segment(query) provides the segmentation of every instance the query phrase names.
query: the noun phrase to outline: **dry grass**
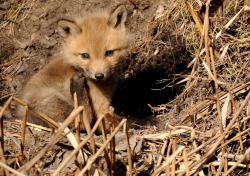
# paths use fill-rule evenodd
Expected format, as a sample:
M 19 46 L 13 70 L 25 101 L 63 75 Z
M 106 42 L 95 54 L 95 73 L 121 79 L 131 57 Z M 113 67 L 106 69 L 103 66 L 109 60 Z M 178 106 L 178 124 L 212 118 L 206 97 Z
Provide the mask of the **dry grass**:
M 193 70 L 188 74 L 180 74 L 174 75 L 176 80 L 167 81 L 166 86 L 176 86 L 180 84 L 183 88 L 182 93 L 169 103 L 158 107 L 149 107 L 156 113 L 158 118 L 166 119 L 166 130 L 158 134 L 150 134 L 150 131 L 140 131 L 135 144 L 130 150 L 129 138 L 126 120 L 122 121 L 116 128 L 112 127 L 110 131 L 111 135 L 106 139 L 106 133 L 103 129 L 103 144 L 99 145 L 93 138 L 93 134 L 101 120 L 100 118 L 94 127 L 87 130 L 88 134 L 83 140 L 76 131 L 76 144 L 72 144 L 75 149 L 60 164 L 57 169 L 53 171 L 53 175 L 58 175 L 73 156 L 77 155 L 77 169 L 74 174 L 82 175 L 92 168 L 101 174 L 115 175 L 116 170 L 115 166 L 117 150 L 114 136 L 123 125 L 126 138 L 126 144 L 128 148 L 127 160 L 125 164 L 129 175 L 196 175 L 245 175 L 249 174 L 249 161 L 250 157 L 249 138 L 250 96 L 250 66 L 249 61 L 250 57 L 249 44 L 249 13 L 243 1 L 225 1 L 223 14 L 218 12 L 221 6 L 212 6 L 210 1 L 199 1 L 184 3 L 180 0 L 167 2 L 163 1 L 155 3 L 142 3 L 132 0 L 130 1 L 135 7 L 136 11 L 145 9 L 155 4 L 157 11 L 150 16 L 146 32 L 143 36 L 139 36 L 137 41 L 131 50 L 131 55 L 136 58 L 129 68 L 132 74 L 150 67 L 161 67 L 168 69 L 169 63 L 164 66 L 159 61 L 165 62 L 167 55 L 163 55 L 168 52 L 174 63 L 178 53 L 183 56 L 178 59 L 185 59 L 185 53 L 180 53 L 180 50 L 176 50 L 176 46 L 185 46 L 185 50 L 194 58 L 188 66 Z M 36 163 L 60 140 L 69 133 L 64 130 L 71 121 L 80 117 L 76 116 L 85 108 L 76 106 L 76 110 L 69 116 L 65 122 L 61 125 L 44 115 L 30 108 L 23 102 L 11 97 L 0 111 L 1 126 L 0 131 L 1 143 L 0 152 L 1 160 L 0 164 L 7 175 L 12 172 L 16 174 L 29 173 L 29 169 L 33 168 L 42 174 L 42 170 Z M 58 129 L 51 138 L 48 144 L 35 156 L 29 161 L 23 162 L 24 138 L 23 134 L 20 150 L 20 160 L 23 164 L 20 168 L 14 170 L 8 167 L 9 162 L 5 160 L 4 148 L 3 121 L 2 115 L 12 100 L 19 102 L 32 111 L 38 114 L 54 128 Z M 81 148 L 89 142 L 91 157 L 86 157 L 86 151 Z M 104 164 L 100 165 L 97 158 L 101 155 L 104 159 Z M 25 133 L 25 119 L 22 128 L 22 134 Z M 216 11 L 209 14 L 209 9 Z M 202 10 L 201 5 L 207 7 Z M 14 14 L 12 19 L 16 20 Z M 5 27 L 2 23 L 0 27 Z

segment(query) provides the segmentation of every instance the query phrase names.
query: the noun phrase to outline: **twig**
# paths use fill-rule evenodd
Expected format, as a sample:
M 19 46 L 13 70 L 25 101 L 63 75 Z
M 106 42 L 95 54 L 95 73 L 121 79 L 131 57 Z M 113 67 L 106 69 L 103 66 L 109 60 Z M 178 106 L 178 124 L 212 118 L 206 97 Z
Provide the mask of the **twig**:
M 71 153 L 68 157 L 64 159 L 62 163 L 60 165 L 52 175 L 53 176 L 55 176 L 59 174 L 59 173 L 65 166 L 70 160 L 73 156 L 75 156 L 82 147 L 93 137 L 94 133 L 98 127 L 103 118 L 99 118 L 96 122 L 93 128 L 92 129 L 90 134 L 88 134 L 88 136 L 82 141 L 81 142 Z
M 242 135 L 249 132 L 250 130 L 250 128 L 249 128 L 244 131 L 240 133 L 239 133 L 234 137 L 227 141 L 222 145 L 221 144 L 221 148 L 225 146 L 231 142 L 237 139 L 238 138 L 242 137 Z
M 28 106 L 28 110 L 29 109 L 39 117 L 46 122 L 51 126 L 54 128 L 59 128 L 59 124 L 52 119 L 46 115 L 38 111 L 31 107 L 27 104 L 21 100 L 15 97 L 13 97 L 13 100 L 20 104 L 24 106 Z
M 133 162 L 132 164 L 132 159 L 130 145 L 129 140 L 128 127 L 127 120 L 124 125 L 124 129 L 123 127 L 125 136 L 126 139 L 127 147 L 128 160 L 129 172 L 128 171 L 129 175 L 130 176 L 132 176 L 132 166 Z
M 75 138 L 78 145 L 80 142 L 80 114 L 78 114 L 75 119 L 75 125 L 76 129 Z M 76 91 L 73 95 L 74 103 L 74 109 L 75 111 L 78 107 L 78 103 Z M 78 163 L 81 163 L 80 157 L 82 156 L 83 161 L 84 163 L 84 158 L 82 153 L 81 151 L 77 154 L 76 159 Z M 78 166 L 77 169 L 76 173 L 77 173 L 82 169 L 82 165 L 80 164 L 76 165 Z
M 186 170 L 186 175 L 189 176 L 190 175 L 190 171 L 188 163 L 187 153 L 186 152 L 186 148 L 184 148 L 183 151 L 183 158 Z
M 16 175 L 21 176 L 25 176 L 25 175 L 19 172 L 5 164 L 1 162 L 0 161 L 0 166 L 9 171 L 15 174 Z
M 175 176 L 176 165 L 175 167 L 176 163 L 176 157 L 174 157 L 172 163 L 172 171 L 171 169 L 172 174 L 170 175 L 174 176 Z M 172 153 L 174 153 L 176 150 L 176 139 L 173 139 L 173 143 L 172 147 L 173 145 L 172 149 Z
M 195 10 L 193 10 L 193 8 L 188 4 L 190 3 L 186 2 L 185 3 L 189 10 L 197 26 L 198 30 L 202 33 L 203 27 L 202 23 L 199 17 L 199 16 Z
M 53 130 L 51 128 L 47 128 L 42 126 L 27 122 L 26 121 L 26 126 L 29 126 L 39 129 L 50 132 Z M 3 121 L 6 123 L 13 123 L 22 124 L 22 121 L 20 120 L 14 120 L 17 122 L 13 122 Z
M 203 28 L 201 35 L 200 45 L 197 53 L 195 59 L 193 67 L 191 72 L 191 76 L 193 76 L 194 72 L 195 72 L 196 66 L 198 62 L 200 54 L 203 44 L 204 37 L 205 35 L 204 36 L 205 30 L 205 28 Z M 191 78 L 190 78 L 187 84 L 187 86 L 190 84 Z
M 230 89 L 229 83 L 228 85 L 227 83 L 227 88 L 230 96 L 234 111 L 237 111 L 237 107 L 236 107 L 232 93 Z M 242 140 L 242 136 L 239 136 L 239 138 L 241 150 L 242 154 L 244 151 L 244 149 Z M 238 133 L 241 133 L 240 124 L 240 122 L 239 117 L 237 121 L 238 121 Z
M 20 157 L 20 162 L 22 165 L 23 161 L 23 152 L 24 148 L 25 136 L 26 125 L 27 113 L 28 108 L 26 105 L 24 108 L 23 116 L 23 120 L 21 134 L 21 141 L 20 154 L 19 159 Z
M 108 147 L 105 147 L 104 152 L 104 157 L 106 161 L 107 167 L 106 169 L 107 175 L 110 175 L 111 169 L 110 171 L 111 165 L 110 167 L 111 163 L 108 153 Z M 108 139 L 106 139 L 107 134 L 105 124 L 105 119 L 103 119 L 101 123 L 101 127 L 102 133 L 103 142 L 104 142 Z
M 219 90 L 217 79 L 217 75 L 216 71 L 214 58 L 213 53 L 213 49 L 212 47 L 208 48 L 210 49 L 210 53 L 212 64 L 213 72 L 215 81 L 214 79 L 214 82 L 216 91 L 216 95 L 217 103 L 216 102 L 217 107 L 218 117 L 218 122 L 221 136 L 223 133 L 223 128 L 222 119 L 221 112 L 220 103 L 219 96 L 219 92 L 218 88 Z M 222 154 L 223 156 L 226 151 L 226 145 L 223 149 L 222 147 Z M 225 161 L 224 170 L 227 170 L 227 160 Z M 221 140 L 222 144 L 224 143 L 224 139 Z M 222 161 L 225 159 L 226 159 L 225 157 Z
M 111 134 L 107 140 L 97 152 L 90 158 L 89 159 L 86 165 L 78 175 L 79 176 L 83 175 L 87 170 L 92 163 L 96 160 L 96 158 L 100 156 L 101 152 L 103 152 L 103 151 L 108 144 L 115 135 L 127 120 L 125 119 L 123 119 L 120 123 L 114 130 L 112 134 Z
M 159 167 L 162 161 L 162 156 L 164 155 L 167 145 L 167 140 L 165 140 L 161 150 L 161 154 L 163 155 L 160 155 L 157 163 L 157 167 Z
M 151 176 L 155 176 L 159 173 L 170 163 L 171 163 L 175 156 L 176 157 L 184 148 L 184 146 L 180 146 L 176 152 L 172 154 L 166 162 L 162 164 L 162 166 L 155 171 Z
M 219 38 L 221 36 L 222 32 L 224 32 L 233 22 L 240 14 L 245 8 L 244 6 L 229 22 L 225 25 L 219 33 L 217 33 L 217 34 L 214 39 L 213 39 L 211 43 L 215 42 L 213 41 Z M 196 58 L 196 56 L 188 65 L 187 67 L 189 68 L 194 62 Z M 205 48 L 203 48 L 200 53 L 201 56 L 205 51 Z
M 167 160 L 169 160 L 169 157 L 173 142 L 171 141 L 173 140 L 171 140 L 168 146 L 167 154 L 166 159 Z M 169 176 L 170 176 L 170 165 L 169 167 L 170 162 L 167 166 L 166 164 L 166 169 L 165 173 L 167 173 L 164 175 Z M 168 136 L 171 136 L 171 132 L 170 135 Z
M 242 103 L 240 107 L 235 114 L 234 114 L 232 119 L 228 125 L 224 132 L 219 138 L 215 144 L 213 146 L 206 154 L 201 160 L 197 161 L 190 166 L 190 170 L 191 169 L 197 165 L 199 165 L 199 167 L 197 171 L 199 171 L 200 168 L 201 170 L 201 166 L 212 156 L 214 152 L 220 144 L 224 138 L 228 133 L 231 129 L 231 128 L 234 124 L 240 114 L 242 110 L 248 102 L 248 101 L 250 97 L 250 92 L 249 92 L 245 99 Z
M 63 123 L 58 129 L 56 133 L 54 134 L 49 142 L 34 158 L 18 169 L 23 172 L 27 172 L 38 160 L 46 154 L 47 150 L 57 143 L 60 139 L 59 137 L 63 132 L 66 127 L 73 121 L 76 115 L 80 113 L 83 109 L 82 105 L 81 107 L 80 105 L 77 110 L 73 111 Z
M 0 144 L 0 152 L 1 160 L 3 164 L 6 164 L 5 156 L 4 155 L 4 138 L 3 123 L 3 117 L 2 117 L 5 111 L 11 102 L 13 98 L 12 96 L 11 96 L 4 105 L 1 109 L 0 112 L 0 141 L 1 139 Z M 8 176 L 10 175 L 8 170 L 5 167 L 5 174 Z M 3 173 L 2 174 L 3 176 Z
M 225 176 L 226 176 L 230 173 L 242 162 L 247 158 L 250 153 L 250 148 L 248 148 L 247 151 L 246 151 L 244 156 L 235 164 L 224 174 L 222 175 Z
M 210 43 L 208 34 L 209 30 L 208 31 L 209 27 L 209 10 L 210 0 L 206 0 L 206 9 L 204 21 L 204 25 L 203 28 L 205 28 L 205 43 L 206 59 L 206 63 L 208 67 L 209 71 L 210 69 L 210 64 L 209 49 L 209 45 Z M 208 79 L 211 79 L 210 76 L 211 75 L 208 75 Z

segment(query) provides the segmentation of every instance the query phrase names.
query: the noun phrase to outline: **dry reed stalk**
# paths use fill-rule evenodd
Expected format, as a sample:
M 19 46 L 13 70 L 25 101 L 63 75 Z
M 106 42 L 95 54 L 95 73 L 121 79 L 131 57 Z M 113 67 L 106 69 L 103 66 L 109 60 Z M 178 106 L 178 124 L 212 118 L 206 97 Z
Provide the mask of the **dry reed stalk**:
M 216 176 L 222 175 L 221 174 L 223 166 L 224 164 L 225 166 L 226 161 L 226 157 L 227 156 L 223 155 L 220 161 L 220 163 L 216 173 L 215 172 Z M 214 166 L 214 165 L 213 164 L 213 166 Z
M 82 116 L 85 128 L 86 128 L 87 134 L 90 134 L 91 132 L 91 128 L 89 120 L 87 116 L 88 116 L 86 109 L 84 109 L 82 113 L 83 114 Z M 94 138 L 92 138 L 90 139 L 91 153 L 94 154 L 96 150 L 95 147 L 95 142 Z
M 216 96 L 217 94 L 216 98 L 217 100 L 216 106 L 217 104 L 218 119 L 219 127 L 221 136 L 223 133 L 223 128 L 221 112 L 219 96 L 219 92 L 218 88 L 219 90 L 217 79 L 217 75 L 216 71 L 214 58 L 213 53 L 213 49 L 212 47 L 208 48 L 210 49 L 210 53 L 212 64 L 213 72 L 215 80 L 214 82 L 216 91 Z M 227 169 L 227 160 L 224 156 L 222 160 L 222 161 L 224 160 L 225 160 L 224 171 L 228 170 Z M 222 148 L 222 154 L 223 156 L 226 152 L 226 146 Z M 223 143 L 221 145 L 225 142 L 225 140 L 224 138 L 221 142 Z M 218 171 L 217 174 L 219 174 Z M 224 162 L 220 162 L 222 163 Z
M 206 63 L 208 67 L 209 71 L 210 69 L 210 59 L 209 54 L 210 56 L 209 51 L 209 43 L 210 45 L 208 33 L 209 33 L 209 10 L 210 0 L 206 0 L 206 10 L 204 20 L 204 24 L 203 28 L 205 28 L 205 43 L 206 59 Z M 208 79 L 211 79 L 210 75 L 208 75 Z
M 202 111 L 209 107 L 212 104 L 210 103 L 214 103 L 214 99 L 216 99 L 216 95 L 212 96 L 201 102 L 202 103 L 197 103 L 192 109 L 185 113 L 188 115 L 184 115 L 186 116 L 182 117 L 181 122 L 182 123 L 189 117 L 192 115 L 197 114 L 195 113 L 200 112 Z M 231 89 L 232 93 L 234 94 L 242 90 L 243 89 L 247 88 L 250 84 L 250 82 L 247 83 L 243 85 L 240 84 L 242 83 L 239 83 L 232 88 Z M 227 96 L 225 95 L 229 92 L 222 92 L 220 93 L 219 94 L 220 100 L 224 99 Z
M 200 160 L 201 156 L 198 152 L 196 155 L 197 156 L 195 156 L 197 160 Z M 199 173 L 199 176 L 205 176 L 204 172 L 203 171 L 202 169 Z M 193 145 L 196 150 L 197 147 L 197 145 L 194 139 L 193 141 Z
M 108 147 L 105 147 L 104 152 L 104 156 L 107 166 L 106 171 L 107 175 L 110 175 L 110 171 L 112 170 L 110 170 L 111 166 L 110 168 L 111 163 L 108 152 Z M 105 119 L 103 119 L 101 123 L 101 127 L 102 133 L 103 142 L 104 142 L 108 139 L 106 139 L 107 134 L 105 124 Z
M 156 166 L 159 167 L 162 161 L 162 157 L 163 159 L 162 155 L 163 157 L 167 146 L 167 140 L 165 140 L 161 150 L 161 155 L 160 155 Z
M 219 166 L 220 164 L 220 162 L 216 161 L 212 162 L 211 163 L 214 167 L 215 166 Z M 247 168 L 247 164 L 239 164 L 238 167 L 245 168 Z M 228 165 L 231 166 L 235 165 L 237 163 L 235 162 L 228 162 Z M 209 167 L 210 162 L 209 164 L 204 165 L 203 169 L 204 168 Z M 241 157 L 245 156 L 243 155 L 238 159 L 241 159 Z
M 196 69 L 196 66 L 198 62 L 201 50 L 203 45 L 203 41 L 205 36 L 205 29 L 204 27 L 201 33 L 201 36 L 200 45 L 197 53 L 195 59 L 193 67 L 191 73 L 191 75 L 192 77 Z M 190 78 L 187 84 L 187 86 L 190 84 L 191 80 Z
M 230 96 L 234 111 L 234 112 L 237 111 L 237 108 L 235 104 L 232 92 L 231 92 L 229 84 L 227 84 L 227 88 Z M 239 138 L 241 150 L 242 154 L 244 151 L 244 149 L 242 140 L 242 136 L 239 136 Z M 238 121 L 238 133 L 241 133 L 240 124 L 240 122 L 239 117 L 237 121 Z
M 223 175 L 223 176 L 227 176 L 229 174 L 242 162 L 248 157 L 249 157 L 250 152 L 250 148 L 248 148 L 243 157 L 235 164 L 224 174 Z
M 27 104 L 21 100 L 13 96 L 13 100 L 18 103 L 24 106 L 28 106 L 28 109 L 32 111 L 34 113 L 44 121 L 48 123 L 51 127 L 56 129 L 59 128 L 60 125 L 52 119 L 46 115 L 38 111 L 31 107 Z
M 198 14 L 197 13 L 189 4 L 190 3 L 186 2 L 185 3 L 189 10 L 196 24 L 198 29 L 200 32 L 201 34 L 203 30 L 203 26 Z
M 52 119 L 46 115 L 40 112 L 29 106 L 28 107 L 29 111 L 30 110 L 43 120 L 49 124 L 52 128 L 56 129 L 60 127 L 60 125 Z
M 80 115 L 78 114 L 75 119 L 75 126 L 76 130 L 75 137 L 78 144 L 80 143 Z M 78 165 L 76 173 L 79 173 L 82 168 L 80 157 L 81 157 L 80 154 L 80 152 L 79 152 L 76 157 L 76 160 L 78 164 L 77 167 Z M 76 92 L 73 94 L 74 104 L 74 109 L 75 111 L 78 107 L 78 102 Z M 83 158 L 84 160 L 84 157 Z
M 23 152 L 24 148 L 25 136 L 26 125 L 27 115 L 28 108 L 29 107 L 25 106 L 23 114 L 23 120 L 21 132 L 21 139 L 20 154 L 19 158 L 20 160 L 20 164 L 24 163 L 23 162 Z
M 225 146 L 233 141 L 237 140 L 237 138 L 242 138 L 242 134 L 243 135 L 249 132 L 250 132 L 250 128 L 248 128 L 248 129 L 240 133 L 239 133 L 234 137 L 227 141 L 222 145 L 220 146 L 221 148 Z
M 176 157 L 174 157 L 172 163 L 172 168 L 171 172 L 172 174 L 170 175 L 175 176 L 176 164 Z M 176 139 L 173 139 L 173 143 L 172 147 L 173 145 L 172 149 L 172 153 L 176 152 Z
M 124 118 L 114 130 L 107 140 L 95 154 L 96 155 L 94 155 L 90 158 L 89 159 L 86 165 L 78 175 L 79 176 L 83 175 L 88 169 L 90 165 L 94 162 L 95 162 L 96 158 L 100 156 L 100 155 L 108 144 L 109 144 L 112 139 L 112 137 L 113 139 L 115 135 L 124 124 L 124 122 L 125 124 L 127 120 L 125 119 Z
M 228 30 L 228 28 L 234 21 L 241 13 L 245 8 L 244 6 L 229 22 L 223 27 L 219 33 L 218 32 L 214 39 L 212 39 L 212 40 L 211 44 L 212 43 L 220 37 L 223 31 L 224 32 L 227 28 Z M 189 68 L 195 61 L 196 57 L 188 64 L 187 68 L 188 67 Z M 205 51 L 205 48 L 203 48 L 200 53 L 200 57 Z
M 168 146 L 167 154 L 166 159 L 167 161 L 169 158 L 169 157 L 173 142 L 171 141 L 173 140 L 171 140 Z M 169 165 L 170 163 L 166 165 L 166 169 L 165 172 L 167 176 L 170 176 L 170 166 Z M 170 136 L 171 136 L 171 135 L 170 134 Z M 164 156 L 164 155 L 163 154 L 163 156 Z
M 110 157 L 111 163 L 110 168 L 111 166 L 110 170 L 111 174 L 113 169 L 113 174 L 111 175 L 116 175 L 116 167 L 115 162 L 116 164 L 115 151 L 115 137 L 111 139 L 110 144 Z M 110 134 L 112 134 L 114 129 L 114 124 L 110 124 Z
M 162 166 L 155 171 L 151 176 L 155 176 L 161 172 L 165 167 L 166 169 L 166 166 L 172 162 L 173 158 L 177 156 L 184 148 L 184 146 L 180 146 L 175 153 L 174 153 L 170 156 L 168 160 L 166 160 L 166 162 L 162 164 Z
M 29 126 L 39 129 L 50 132 L 53 130 L 49 128 L 48 128 L 38 125 L 32 123 L 26 122 L 26 126 Z M 20 120 L 15 120 L 15 122 L 5 121 L 4 122 L 4 123 L 8 123 L 6 122 L 11 123 L 18 124 L 22 124 L 22 121 Z
M 0 166 L 9 171 L 18 176 L 25 176 L 25 175 L 19 172 L 5 164 L 1 162 L 0 161 Z M 7 174 L 6 173 L 6 175 L 7 175 Z
M 63 132 L 66 127 L 74 120 L 76 115 L 78 115 L 81 111 L 82 113 L 83 107 L 81 106 L 79 106 L 77 110 L 74 111 L 69 115 L 58 129 L 55 134 L 51 137 L 51 139 L 47 145 L 32 159 L 24 165 L 18 169 L 20 170 L 18 171 L 26 172 L 42 157 L 45 155 L 48 150 L 49 149 L 55 145 L 60 139 L 59 137 Z
M 127 122 L 125 122 L 123 130 L 125 135 L 127 146 L 128 163 L 129 169 L 128 175 L 131 176 L 132 176 L 132 167 L 133 163 L 132 162 L 132 158 L 130 146 L 129 139 L 128 126 Z
M 76 155 L 81 148 L 92 138 L 99 125 L 103 119 L 104 117 L 100 118 L 99 118 L 96 122 L 93 128 L 92 129 L 90 134 L 88 134 L 88 136 L 83 140 L 81 142 L 77 147 L 77 148 L 74 149 L 68 157 L 64 159 L 62 163 L 60 165 L 52 175 L 53 176 L 55 176 L 59 174 L 59 173 L 72 158 L 72 157 Z
M 0 112 L 0 141 L 1 139 L 0 144 L 0 152 L 1 160 L 3 164 L 6 164 L 6 160 L 4 154 L 4 133 L 3 129 L 4 131 L 3 126 L 3 115 L 5 111 L 10 104 L 13 98 L 12 96 L 11 96 L 4 105 L 1 109 Z M 5 174 L 8 176 L 10 175 L 8 169 L 4 168 Z M 4 175 L 3 171 L 1 174 Z
M 186 170 L 186 175 L 189 176 L 190 175 L 190 171 L 188 161 L 187 154 L 185 146 L 182 152 L 183 152 L 183 158 Z
M 221 143 L 224 139 L 225 137 L 231 129 L 238 117 L 250 98 L 250 92 L 249 92 L 245 99 L 242 103 L 240 107 L 234 114 L 232 119 L 226 128 L 222 135 L 220 135 L 220 136 L 216 142 L 212 147 L 205 155 L 201 160 L 197 161 L 190 166 L 190 170 L 191 169 L 197 165 L 199 165 L 198 169 L 196 172 L 200 170 L 199 169 L 201 169 L 201 167 L 214 153 L 217 149 L 217 148 Z

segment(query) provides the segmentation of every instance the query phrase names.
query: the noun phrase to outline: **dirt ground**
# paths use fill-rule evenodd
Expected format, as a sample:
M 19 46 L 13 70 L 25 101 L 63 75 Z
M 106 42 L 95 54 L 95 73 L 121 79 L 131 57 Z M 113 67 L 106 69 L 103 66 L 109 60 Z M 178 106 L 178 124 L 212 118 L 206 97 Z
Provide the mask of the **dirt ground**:
M 136 0 L 85 0 L 25 0 L 27 1 L 15 0 L 11 1 L 5 0 L 0 0 L 0 18 L 1 22 L 0 43 L 0 71 L 1 75 L 0 94 L 0 106 L 3 106 L 7 99 L 12 95 L 18 97 L 20 92 L 27 81 L 37 72 L 54 59 L 63 54 L 62 47 L 62 40 L 57 31 L 57 20 L 63 18 L 69 18 L 78 16 L 92 10 L 100 9 L 113 8 L 120 4 L 126 4 L 128 15 L 127 26 L 134 35 L 134 40 L 131 44 L 124 67 L 124 75 L 121 76 L 121 82 L 112 102 L 119 120 L 125 116 L 129 121 L 130 132 L 132 137 L 160 132 L 164 131 L 168 128 L 166 124 L 176 125 L 180 123 L 179 115 L 183 109 L 187 108 L 185 104 L 175 104 L 169 108 L 165 105 L 160 114 L 163 114 L 171 109 L 171 115 L 160 118 L 156 118 L 157 112 L 153 113 L 148 104 L 155 106 L 168 103 L 183 92 L 183 84 L 172 87 L 167 87 L 168 84 L 174 84 L 178 80 L 176 74 L 189 74 L 192 68 L 187 68 L 188 63 L 192 60 L 196 53 L 192 52 L 199 47 L 199 43 L 195 39 L 199 34 L 193 25 L 189 32 L 194 34 L 190 37 L 176 31 L 182 28 L 182 23 L 165 23 L 155 20 L 160 1 L 148 0 L 144 1 Z M 62 139 L 51 151 L 46 154 L 46 159 L 42 160 L 36 165 L 36 169 L 30 170 L 30 175 L 42 175 L 50 173 L 69 155 L 72 148 L 66 139 Z M 38 131 L 32 127 L 28 127 L 27 133 L 25 151 L 25 160 L 27 161 L 35 156 L 36 153 L 43 148 L 50 138 L 50 131 Z M 153 151 L 153 155 L 145 153 L 135 154 L 137 175 L 151 175 L 153 166 L 152 157 L 158 159 L 160 154 L 156 154 L 160 149 L 154 146 L 150 143 L 143 149 Z M 13 136 L 10 134 L 16 134 L 15 138 L 20 139 L 20 134 L 21 128 L 19 123 L 15 121 L 16 117 L 15 114 L 16 104 L 11 102 L 11 106 L 4 113 L 6 136 Z M 4 144 L 8 146 L 6 154 L 11 165 L 18 154 L 17 144 L 13 144 L 13 137 L 7 137 Z M 207 97 L 215 93 L 215 89 L 210 83 L 198 83 L 199 97 Z M 61 173 L 68 175 L 72 175 L 77 168 L 73 158 Z M 126 160 L 125 161 L 121 160 L 118 175 L 123 175 L 126 170 Z M 182 14 L 185 24 L 192 21 L 190 15 Z M 186 139 L 184 137 L 178 145 L 187 145 L 191 142 Z M 194 98 L 191 103 L 194 104 L 203 98 Z M 125 153 L 121 152 L 118 156 L 126 158 Z M 8 14 L 12 14 L 15 11 L 14 15 L 8 17 Z M 212 123 L 207 126 L 215 125 Z M 204 93 L 203 89 L 207 89 Z

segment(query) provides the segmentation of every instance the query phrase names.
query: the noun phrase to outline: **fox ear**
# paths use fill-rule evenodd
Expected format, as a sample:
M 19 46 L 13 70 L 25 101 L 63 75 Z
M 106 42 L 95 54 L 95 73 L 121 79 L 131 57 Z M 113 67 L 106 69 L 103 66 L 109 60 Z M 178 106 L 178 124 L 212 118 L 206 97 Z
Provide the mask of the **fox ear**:
M 127 13 L 125 5 L 120 5 L 117 7 L 112 11 L 108 21 L 108 25 L 112 27 L 117 28 L 123 27 L 125 22 L 127 18 Z
M 81 33 L 81 28 L 73 21 L 68 20 L 64 19 L 62 19 L 58 21 L 58 28 L 59 26 L 58 31 L 59 33 L 62 37 L 66 38 L 70 36 L 74 36 L 80 33 Z

